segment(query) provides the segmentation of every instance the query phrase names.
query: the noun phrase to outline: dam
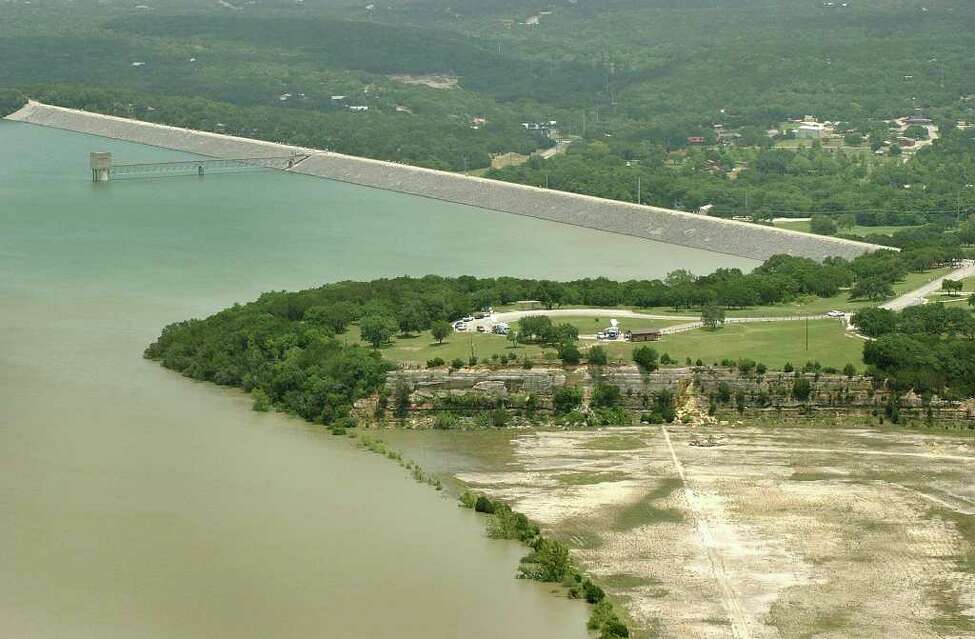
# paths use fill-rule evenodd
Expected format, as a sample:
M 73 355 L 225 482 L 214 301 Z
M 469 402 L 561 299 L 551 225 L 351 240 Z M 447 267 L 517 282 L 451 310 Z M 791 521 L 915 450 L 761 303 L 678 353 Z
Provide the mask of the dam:
M 849 259 L 865 253 L 885 248 L 877 245 L 666 209 L 611 200 L 335 153 L 326 151 L 157 124 L 54 106 L 32 101 L 7 119 L 180 151 L 215 159 L 277 157 L 299 154 L 308 156 L 292 172 L 469 206 L 484 210 L 513 214 L 756 260 L 763 260 L 781 253 L 821 260 L 832 255 Z

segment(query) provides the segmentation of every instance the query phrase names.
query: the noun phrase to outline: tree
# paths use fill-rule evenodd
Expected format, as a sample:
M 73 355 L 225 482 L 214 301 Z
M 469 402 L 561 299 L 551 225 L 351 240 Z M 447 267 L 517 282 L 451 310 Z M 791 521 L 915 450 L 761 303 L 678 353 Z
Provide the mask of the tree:
M 396 323 L 391 317 L 380 315 L 374 315 L 362 318 L 360 322 L 360 332 L 362 337 L 375 348 L 387 343 L 396 332 L 398 327 Z
M 402 334 L 408 334 L 422 330 L 429 324 L 430 320 L 426 309 L 423 304 L 416 300 L 412 300 L 399 307 L 397 315 L 397 324 Z
M 639 367 L 648 372 L 651 372 L 658 369 L 658 355 L 656 350 L 648 346 L 642 346 L 635 349 L 632 354 L 632 359 Z
M 816 215 L 811 217 L 810 228 L 811 232 L 822 235 L 835 235 L 837 232 L 837 224 L 831 217 L 822 215 Z
M 854 326 L 864 335 L 871 337 L 875 337 L 895 331 L 898 323 L 897 314 L 893 311 L 886 309 L 874 307 L 862 309 L 853 315 L 851 320 Z
M 725 313 L 724 309 L 713 305 L 708 304 L 702 309 L 701 320 L 705 328 L 712 330 L 717 329 L 719 324 L 723 325 L 725 321 Z
M 517 348 L 520 343 L 519 337 L 520 337 L 519 333 L 513 329 L 509 329 L 507 336 L 507 340 L 511 343 L 512 347 Z
M 431 329 L 432 336 L 436 339 L 439 344 L 442 344 L 447 337 L 452 334 L 453 328 L 449 322 L 443 320 L 439 320 L 432 323 Z
M 850 291 L 850 299 L 861 299 L 878 300 L 894 296 L 894 292 L 892 282 L 887 278 L 880 276 L 872 276 L 859 279 Z
M 954 296 L 962 291 L 964 284 L 962 281 L 945 278 L 942 281 L 941 289 L 949 294 L 949 295 Z

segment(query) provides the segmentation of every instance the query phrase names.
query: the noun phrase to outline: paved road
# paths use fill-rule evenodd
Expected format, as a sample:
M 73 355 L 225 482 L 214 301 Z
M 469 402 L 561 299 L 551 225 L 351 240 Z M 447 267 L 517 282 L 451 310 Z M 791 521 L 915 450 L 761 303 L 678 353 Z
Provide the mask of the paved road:
M 947 274 L 881 305 L 881 308 L 898 311 L 908 307 L 926 303 L 926 296 L 940 289 L 944 279 L 960 280 L 968 277 L 975 276 L 975 261 L 967 261 L 960 267 Z
M 477 325 L 483 325 L 489 333 L 494 324 L 500 322 L 511 323 L 527 316 L 544 315 L 554 318 L 572 316 L 615 318 L 628 318 L 670 321 L 681 321 L 681 323 L 659 328 L 662 334 L 675 334 L 697 329 L 703 326 L 698 316 L 653 314 L 638 312 L 626 309 L 596 308 L 568 308 L 566 309 L 544 309 L 509 311 L 497 313 L 492 316 L 470 323 L 470 330 L 476 331 Z M 908 307 L 925 303 L 927 295 L 939 290 L 944 279 L 963 279 L 975 275 L 975 261 L 967 261 L 960 267 L 943 276 L 883 304 L 882 308 L 898 311 Z M 745 317 L 731 317 L 726 319 L 725 324 L 795 321 L 829 319 L 824 313 L 813 315 Z M 848 330 L 852 330 L 849 320 L 852 315 L 848 314 L 841 318 L 846 322 Z M 582 339 L 595 339 L 595 335 L 582 335 Z

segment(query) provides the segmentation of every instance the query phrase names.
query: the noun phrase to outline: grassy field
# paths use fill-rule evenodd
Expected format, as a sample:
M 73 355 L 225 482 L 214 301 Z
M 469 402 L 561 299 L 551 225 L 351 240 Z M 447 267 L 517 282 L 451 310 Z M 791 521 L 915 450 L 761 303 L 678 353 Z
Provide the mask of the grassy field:
M 681 362 L 689 357 L 693 361 L 700 359 L 708 364 L 727 359 L 749 358 L 764 363 L 771 369 L 780 369 L 787 361 L 798 367 L 808 361 L 818 361 L 824 366 L 830 366 L 840 369 L 847 363 L 852 363 L 861 369 L 863 341 L 848 336 L 841 322 L 834 320 L 815 320 L 809 322 L 809 349 L 805 347 L 806 322 L 800 321 L 728 325 L 714 331 L 698 330 L 672 335 L 665 335 L 660 341 L 650 344 L 660 353 L 666 353 Z M 606 347 L 614 361 L 630 362 L 634 343 L 606 343 Z
M 773 369 L 779 369 L 788 361 L 798 366 L 808 361 L 819 361 L 822 365 L 841 368 L 849 362 L 861 367 L 863 341 L 848 336 L 838 320 L 815 320 L 809 322 L 809 350 L 805 349 L 805 322 L 799 321 L 729 325 L 714 331 L 698 330 L 667 336 L 651 345 L 661 354 L 665 352 L 682 363 L 689 356 L 693 362 L 700 358 L 707 363 L 719 362 L 724 359 L 750 358 L 764 363 Z M 395 338 L 391 344 L 379 349 L 386 359 L 396 362 L 412 361 L 421 364 L 438 356 L 449 362 L 457 357 L 467 363 L 472 351 L 482 361 L 489 360 L 493 354 L 514 354 L 520 359 L 527 356 L 534 361 L 557 361 L 554 350 L 532 345 L 513 347 L 505 337 L 483 334 L 454 334 L 442 344 L 437 345 L 428 332 L 416 336 Z M 630 363 L 633 349 L 641 345 L 624 342 L 599 342 L 607 350 L 613 362 Z M 351 343 L 359 340 L 357 328 L 353 326 L 344 337 Z M 584 350 L 596 345 L 595 341 L 584 340 L 578 345 Z
M 898 231 L 913 229 L 919 227 L 915 226 L 864 226 L 856 225 L 850 228 L 841 230 L 843 234 L 855 235 L 863 237 L 874 234 L 879 235 L 892 235 Z M 811 232 L 810 227 L 810 222 L 805 220 L 776 222 L 775 227 L 804 232 Z
M 746 357 L 763 362 L 774 369 L 789 361 L 796 365 L 812 360 L 839 369 L 847 363 L 861 364 L 862 342 L 847 336 L 841 324 L 834 320 L 815 320 L 810 322 L 809 351 L 805 350 L 805 324 L 801 321 L 731 325 L 713 332 L 700 330 L 668 336 L 653 346 L 661 353 L 666 352 L 679 361 L 700 359 L 709 362 Z M 556 361 L 555 351 L 534 345 L 513 345 L 506 337 L 480 333 L 454 333 L 442 344 L 438 344 L 428 330 L 417 335 L 399 336 L 379 350 L 385 358 L 395 362 L 416 362 L 422 364 L 438 356 L 448 362 L 458 358 L 466 363 L 473 353 L 481 361 L 488 361 L 495 355 L 516 355 L 520 360 L 526 356 L 534 361 Z M 821 314 L 833 309 L 849 311 L 876 305 L 875 301 L 850 301 L 846 292 L 830 298 L 808 297 L 791 304 L 729 310 L 727 317 L 774 317 Z M 566 316 L 552 318 L 557 323 L 568 323 L 576 327 L 581 335 L 591 335 L 609 326 L 609 317 Z M 911 290 L 947 273 L 950 269 L 937 269 L 922 273 L 911 273 L 894 287 L 897 295 Z M 660 328 L 683 323 L 687 320 L 656 320 L 636 318 L 618 318 L 622 329 Z M 622 343 L 603 343 L 614 360 L 629 362 L 633 344 Z M 669 308 L 635 309 L 639 312 L 668 315 L 697 316 L 695 311 L 684 310 L 676 312 Z M 354 325 L 341 338 L 350 343 L 361 343 L 358 327 Z M 936 294 L 929 299 L 944 301 L 964 299 Z M 975 277 L 965 281 L 965 291 L 975 291 Z M 583 340 L 579 346 L 584 350 L 596 343 Z

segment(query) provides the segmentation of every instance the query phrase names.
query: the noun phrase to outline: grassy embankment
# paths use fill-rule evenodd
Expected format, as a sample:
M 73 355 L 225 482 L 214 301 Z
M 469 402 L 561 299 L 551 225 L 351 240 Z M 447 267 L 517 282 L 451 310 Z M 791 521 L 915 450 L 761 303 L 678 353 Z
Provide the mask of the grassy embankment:
M 890 236 L 899 231 L 909 230 L 919 228 L 916 226 L 867 226 L 855 225 L 852 227 L 841 230 L 844 235 L 853 235 L 861 237 L 866 237 L 870 235 L 885 235 Z M 793 221 L 782 221 L 774 223 L 776 227 L 791 230 L 811 233 L 810 222 L 807 220 L 797 220 Z

